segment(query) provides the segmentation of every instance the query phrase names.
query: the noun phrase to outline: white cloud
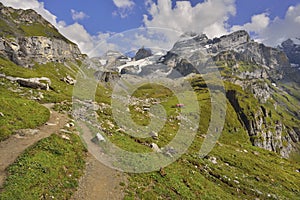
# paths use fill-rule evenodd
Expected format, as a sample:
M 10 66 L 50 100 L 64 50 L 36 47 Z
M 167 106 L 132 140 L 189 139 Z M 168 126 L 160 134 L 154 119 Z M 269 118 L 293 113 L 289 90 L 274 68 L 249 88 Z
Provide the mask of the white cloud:
M 89 18 L 89 16 L 83 12 L 82 11 L 78 11 L 80 12 L 73 10 L 75 9 L 71 9 L 72 19 L 76 21 L 77 20 L 82 20 L 86 18 Z
M 114 11 L 112 14 L 113 16 L 117 16 L 118 15 L 122 18 L 126 18 L 131 12 L 133 8 L 135 5 L 135 3 L 131 0 L 113 0 L 113 2 L 118 9 L 118 11 Z
M 262 31 L 260 35 L 264 42 L 270 45 L 276 45 L 283 41 L 284 40 L 290 38 L 300 37 L 300 5 L 296 6 L 290 6 L 287 11 L 285 16 L 284 19 L 276 18 L 271 22 L 269 26 Z
M 236 11 L 235 6 L 235 0 L 208 0 L 198 4 L 193 7 L 189 1 L 177 1 L 175 6 L 173 9 L 171 0 L 158 0 L 157 4 L 150 0 L 146 0 L 145 3 L 149 6 L 148 10 L 150 17 L 144 14 L 144 23 L 146 27 L 160 27 L 174 29 L 182 32 L 191 31 L 200 33 L 202 32 L 206 33 L 209 37 L 213 37 L 222 35 L 227 33 L 226 22 L 230 15 L 235 15 Z
M 256 35 L 256 39 L 259 41 L 271 46 L 276 46 L 286 39 L 291 38 L 300 37 L 300 5 L 295 6 L 290 6 L 286 12 L 284 18 L 275 17 L 274 19 L 270 19 L 268 15 L 265 13 L 253 16 L 250 22 L 242 26 L 233 26 L 232 31 L 239 29 L 245 29 L 248 31 L 253 31 Z
M 113 2 L 115 5 L 116 6 L 119 8 L 131 8 L 136 4 L 131 0 L 113 0 Z
M 237 25 L 232 27 L 231 30 L 234 31 L 241 30 L 245 30 L 249 32 L 253 32 L 258 33 L 265 29 L 269 24 L 270 23 L 270 19 L 267 13 L 263 13 L 261 14 L 260 14 L 252 16 L 251 21 L 252 22 L 247 23 L 242 26 Z

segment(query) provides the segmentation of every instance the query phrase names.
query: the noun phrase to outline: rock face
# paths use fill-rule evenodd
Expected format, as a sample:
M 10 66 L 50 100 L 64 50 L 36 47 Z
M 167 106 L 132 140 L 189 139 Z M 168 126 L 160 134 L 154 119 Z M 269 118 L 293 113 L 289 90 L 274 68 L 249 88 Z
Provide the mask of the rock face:
M 67 60 L 74 60 L 84 58 L 78 47 L 59 33 L 57 29 L 33 10 L 27 10 L 15 9 L 3 6 L 0 2 L 0 19 L 1 23 L 0 44 L 0 55 L 12 61 L 18 65 L 29 67 L 36 62 L 42 64 L 49 62 L 63 62 Z
M 138 50 L 134 58 L 136 61 L 139 60 L 146 58 L 153 55 L 152 54 L 152 53 L 150 49 L 145 49 L 143 46 L 142 48 Z
M 247 131 L 250 137 L 252 144 L 259 147 L 272 151 L 276 152 L 287 159 L 292 151 L 293 152 L 297 145 L 300 141 L 300 133 L 298 128 L 294 127 L 289 127 L 285 125 L 280 121 L 272 119 L 272 113 L 266 107 L 262 105 L 255 110 L 251 110 L 251 113 L 246 113 L 243 107 L 241 106 L 240 101 L 237 96 L 239 96 L 235 90 L 230 90 L 226 92 L 226 96 L 238 115 L 241 122 Z
M 54 38 L 49 38 L 41 36 L 34 36 L 28 37 L 17 38 L 13 40 L 4 38 L 0 38 L 0 52 L 1 54 L 15 63 L 22 66 L 28 67 L 33 63 L 32 61 L 42 64 L 49 62 L 63 62 L 67 60 L 71 60 L 80 59 L 82 56 L 80 51 L 76 45 L 68 43 L 63 40 L 58 39 Z
M 180 69 L 182 67 L 189 69 L 191 68 L 181 64 L 183 59 L 187 57 L 193 57 L 193 54 L 201 54 L 201 52 L 205 55 L 209 55 L 215 61 L 240 61 L 247 62 L 263 66 L 266 66 L 267 69 L 279 70 L 286 67 L 290 67 L 290 64 L 285 54 L 281 51 L 275 48 L 267 47 L 263 44 L 258 43 L 250 40 L 249 34 L 245 31 L 238 31 L 233 33 L 219 38 L 209 39 L 204 34 L 200 35 L 193 33 L 188 33 L 183 35 L 179 41 L 175 43 L 173 47 L 163 59 L 164 63 L 168 65 L 173 65 L 176 69 Z

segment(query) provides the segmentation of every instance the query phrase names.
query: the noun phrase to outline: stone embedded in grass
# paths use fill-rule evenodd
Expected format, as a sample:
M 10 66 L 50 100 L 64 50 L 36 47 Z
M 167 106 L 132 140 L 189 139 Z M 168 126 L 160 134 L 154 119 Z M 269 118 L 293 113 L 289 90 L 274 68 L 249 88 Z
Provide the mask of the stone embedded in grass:
M 106 141 L 104 137 L 99 133 L 97 133 L 95 137 L 91 139 L 92 142 L 96 144 L 100 142 L 105 142 Z
M 157 144 L 153 143 L 152 142 L 150 146 L 154 152 L 160 153 L 161 151 L 161 150 Z
M 217 164 L 217 158 L 215 157 L 210 157 L 209 160 L 211 163 L 216 164 Z

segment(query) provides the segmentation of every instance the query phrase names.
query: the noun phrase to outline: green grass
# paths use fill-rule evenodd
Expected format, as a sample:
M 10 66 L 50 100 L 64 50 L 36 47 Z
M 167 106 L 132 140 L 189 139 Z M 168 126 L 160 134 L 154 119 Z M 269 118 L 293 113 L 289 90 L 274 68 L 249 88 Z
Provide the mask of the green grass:
M 41 36 L 53 38 L 53 37 L 56 38 L 65 40 L 66 42 L 70 42 L 58 32 L 58 30 L 53 27 L 47 26 L 48 25 L 43 25 L 40 23 L 34 23 L 32 24 L 26 24 L 20 25 L 20 29 L 24 32 L 25 36 Z
M 0 72 L 8 76 L 27 78 L 40 77 L 48 77 L 51 81 L 51 90 L 47 91 L 43 91 L 45 98 L 41 100 L 41 103 L 50 103 L 48 102 L 55 103 L 60 102 L 66 100 L 71 101 L 72 94 L 73 90 L 73 86 L 64 83 L 61 79 L 69 75 L 74 78 L 76 77 L 78 69 L 76 63 L 69 63 L 69 68 L 63 64 L 59 63 L 49 63 L 41 65 L 36 64 L 33 68 L 27 69 L 29 68 L 24 68 L 17 65 L 10 61 L 0 57 Z M 30 97 L 30 94 L 27 92 L 31 89 L 21 88 L 26 93 L 24 96 Z
M 26 150 L 15 162 L 15 163 L 8 168 L 8 177 L 0 194 L 0 200 L 23 199 L 29 200 L 42 199 L 69 199 L 78 185 L 78 179 L 82 176 L 85 163 L 84 159 L 86 150 L 82 144 L 80 138 L 74 134 L 66 134 L 70 139 L 70 141 L 61 138 L 59 135 L 54 134 L 49 137 L 42 140 Z
M 2 97 L 1 95 L 0 100 L 0 111 L 4 116 L 0 118 L 0 141 L 5 139 L 14 132 L 14 130 L 29 128 L 34 128 L 43 124 L 48 120 L 50 114 L 48 109 L 41 105 L 33 101 L 16 98 Z
M 2 15 L 0 18 L 0 27 L 1 31 L 0 35 L 7 38 L 25 36 L 43 36 L 45 37 L 61 39 L 68 43 L 73 43 L 70 41 L 62 35 L 61 35 L 57 29 L 48 22 L 43 19 L 37 14 L 36 22 L 30 23 L 31 22 L 26 22 L 16 23 L 19 19 L 24 17 L 24 15 L 31 15 L 31 13 L 35 11 L 32 10 L 26 10 L 21 14 L 17 11 L 11 13 L 7 15 Z
M 191 80 L 192 85 L 196 91 L 200 109 L 200 122 L 196 137 L 186 153 L 175 162 L 163 169 L 165 174 L 163 175 L 158 171 L 149 173 L 137 174 L 129 174 L 129 184 L 125 191 L 126 193 L 125 199 L 238 199 L 299 199 L 300 191 L 300 174 L 295 171 L 300 167 L 299 163 L 280 158 L 276 153 L 271 152 L 252 146 L 248 133 L 240 120 L 238 115 L 228 100 L 226 118 L 223 132 L 217 143 L 211 153 L 202 160 L 198 154 L 204 139 L 210 120 L 211 105 L 210 96 L 205 83 L 201 78 Z M 107 130 L 109 140 L 123 149 L 134 152 L 151 152 L 151 149 L 145 145 L 153 142 L 162 147 L 172 140 L 179 127 L 175 125 L 180 121 L 168 121 L 159 133 L 159 140 L 155 140 L 151 138 L 134 138 L 121 131 L 116 131 L 119 127 L 115 124 L 115 128 L 109 128 L 107 121 L 115 122 L 111 116 L 111 109 L 107 105 L 106 108 L 98 112 L 100 122 Z M 137 90 L 133 95 L 135 98 L 142 99 L 153 97 L 159 98 L 167 113 L 170 118 L 176 117 L 177 110 L 174 106 L 178 101 L 172 93 L 164 88 L 152 85 L 144 85 Z M 226 90 L 232 90 L 236 91 L 236 97 L 241 107 L 250 120 L 254 120 L 253 113 L 261 109 L 258 100 L 255 99 L 253 95 L 242 90 L 240 86 L 225 82 Z M 134 107 L 142 107 L 142 103 L 141 105 L 130 106 L 131 117 L 137 124 L 146 125 L 150 122 L 147 114 L 137 111 Z M 97 101 L 109 105 L 110 92 L 107 88 L 100 96 L 96 96 Z M 274 113 L 271 118 L 272 124 L 279 116 L 271 106 L 272 104 L 269 102 L 263 105 L 268 111 Z M 217 164 L 213 164 L 208 157 L 217 157 Z

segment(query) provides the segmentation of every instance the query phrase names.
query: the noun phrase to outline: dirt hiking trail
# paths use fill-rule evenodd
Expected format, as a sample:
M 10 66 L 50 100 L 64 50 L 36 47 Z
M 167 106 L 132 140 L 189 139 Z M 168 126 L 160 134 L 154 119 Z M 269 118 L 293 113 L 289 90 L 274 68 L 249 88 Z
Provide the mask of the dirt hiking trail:
M 21 136 L 17 134 L 11 136 L 6 140 L 0 142 L 0 156 L 1 154 L 0 161 L 0 190 L 6 178 L 6 168 L 10 165 L 21 155 L 24 150 L 38 141 L 49 136 L 53 133 L 55 133 L 62 129 L 69 119 L 66 114 L 61 114 L 55 111 L 50 110 L 50 117 L 47 123 L 37 128 L 38 132 L 33 135 L 27 135 Z M 44 106 L 49 109 L 53 104 L 45 104 Z
M 79 186 L 71 199 L 74 200 L 116 200 L 123 199 L 124 195 L 123 189 L 120 185 L 121 182 L 126 183 L 126 179 L 124 174 L 108 167 L 104 165 L 91 155 L 88 152 L 86 160 L 86 168 L 84 174 L 79 181 Z M 24 150 L 38 141 L 49 136 L 54 133 L 58 133 L 68 122 L 70 120 L 67 114 L 62 114 L 52 110 L 51 108 L 54 104 L 45 104 L 44 106 L 50 110 L 50 118 L 45 124 L 37 128 L 35 134 L 27 134 L 23 135 L 17 134 L 11 136 L 6 140 L 0 142 L 0 192 L 7 175 L 6 168 L 14 162 L 24 151 Z

